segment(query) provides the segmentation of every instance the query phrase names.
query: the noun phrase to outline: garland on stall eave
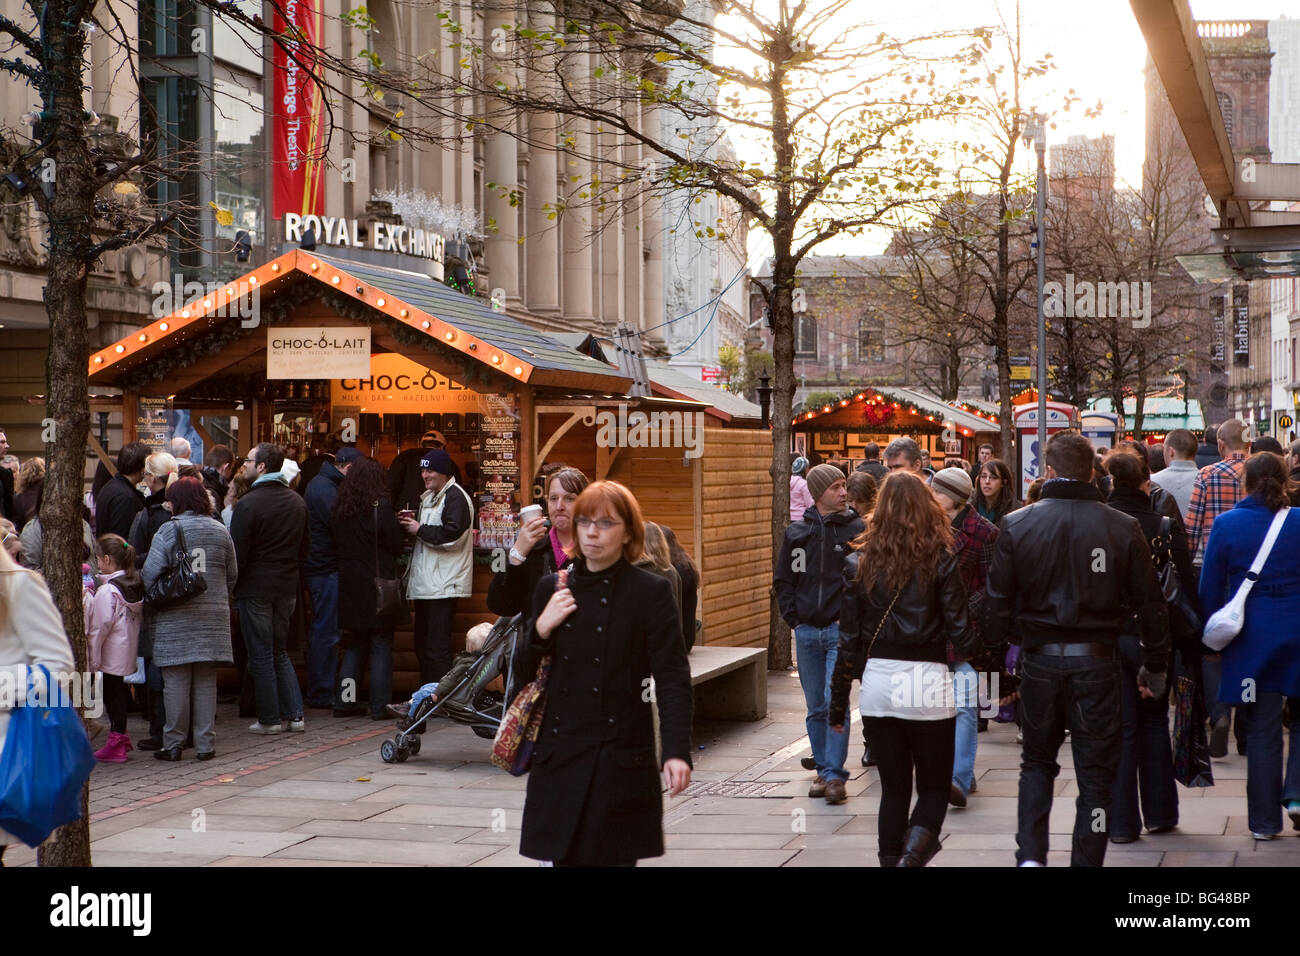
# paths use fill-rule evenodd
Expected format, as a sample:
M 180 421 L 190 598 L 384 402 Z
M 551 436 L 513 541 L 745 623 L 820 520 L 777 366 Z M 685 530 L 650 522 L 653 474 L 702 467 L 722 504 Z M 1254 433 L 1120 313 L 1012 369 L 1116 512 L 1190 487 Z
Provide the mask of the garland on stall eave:
M 897 412 L 912 414 L 922 419 L 927 419 L 937 424 L 942 422 L 942 417 L 936 415 L 934 411 L 897 396 L 885 388 L 866 388 L 843 394 L 829 402 L 813 408 L 807 408 L 793 419 L 793 424 L 815 420 L 818 416 L 857 404 L 876 407 L 886 406 Z M 890 416 L 879 417 L 864 408 L 864 420 L 869 424 L 876 425 L 888 423 Z M 993 425 L 997 424 L 996 419 L 963 407 L 966 412 Z M 874 399 L 880 395 L 880 402 Z
M 435 337 L 384 314 L 361 302 L 333 290 L 322 290 L 317 282 L 300 281 L 276 295 L 271 303 L 261 309 L 258 325 L 245 329 L 236 316 L 213 325 L 210 329 L 168 348 L 139 366 L 123 373 L 116 384 L 124 390 L 137 392 L 175 372 L 186 369 L 201 359 L 215 355 L 241 339 L 265 333 L 264 328 L 284 322 L 296 307 L 317 298 L 340 316 L 372 326 L 386 326 L 398 343 L 411 349 L 433 352 L 459 369 L 462 384 L 500 387 L 504 374 L 489 368 L 458 350 L 447 347 Z
M 260 334 L 265 336 L 265 327 L 284 322 L 293 308 L 317 296 L 318 291 L 310 281 L 300 281 L 274 296 L 274 300 L 260 309 L 257 324 L 249 328 L 244 328 L 239 317 L 235 316 L 222 320 L 212 320 L 215 324 L 207 331 L 169 347 L 140 366 L 125 373 L 119 378 L 117 386 L 127 391 L 143 391 L 145 387 L 173 373 L 189 367 L 201 359 L 218 354 L 236 341 Z

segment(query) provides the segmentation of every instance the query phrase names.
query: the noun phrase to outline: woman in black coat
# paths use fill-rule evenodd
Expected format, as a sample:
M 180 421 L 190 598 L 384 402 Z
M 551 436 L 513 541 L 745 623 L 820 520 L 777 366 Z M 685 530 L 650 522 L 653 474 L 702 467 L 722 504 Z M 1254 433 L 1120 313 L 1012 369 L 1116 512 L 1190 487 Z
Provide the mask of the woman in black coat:
M 1131 843 L 1138 839 L 1144 825 L 1152 834 L 1172 830 L 1178 823 L 1178 800 L 1168 722 L 1168 685 L 1160 698 L 1140 699 L 1135 679 L 1121 681 L 1121 711 L 1123 723 L 1120 759 L 1114 787 L 1108 839 L 1113 843 Z M 1155 510 L 1149 495 L 1149 460 L 1128 448 L 1118 448 L 1105 459 L 1112 486 L 1108 505 L 1137 519 L 1150 546 L 1157 571 L 1172 560 L 1185 592 L 1196 607 L 1196 582 L 1182 521 L 1170 518 L 1168 535 L 1160 534 L 1166 517 Z M 1127 673 L 1135 678 L 1142 662 L 1136 626 L 1127 628 L 1120 636 L 1121 662 Z M 1183 659 L 1184 673 L 1199 673 L 1199 634 L 1174 634 L 1174 646 Z
M 369 713 L 373 720 L 390 720 L 386 710 L 391 697 L 393 631 L 397 620 L 376 618 L 377 598 L 375 577 L 396 578 L 396 559 L 406 541 L 387 495 L 385 476 L 382 466 L 372 458 L 353 460 L 339 486 L 329 529 L 339 558 L 339 585 L 338 622 L 345 646 L 339 687 L 334 704 L 334 716 L 350 716 L 361 713 L 358 692 L 367 657 L 370 669 Z
M 697 635 L 697 614 L 700 577 L 696 565 L 681 546 L 673 530 L 665 524 L 659 524 L 668 544 L 671 563 L 679 575 L 680 585 L 679 593 L 683 635 L 688 652 L 694 645 Z
M 664 777 L 671 798 L 690 784 L 693 698 L 689 666 L 680 631 L 680 616 L 667 580 L 633 565 L 642 547 L 644 524 L 637 502 L 629 490 L 617 482 L 592 483 L 576 501 L 573 511 L 580 556 L 569 570 L 542 578 L 534 595 L 534 606 L 543 608 L 528 628 L 525 664 L 531 674 L 546 654 L 551 659 L 544 718 L 535 750 L 524 809 L 520 852 L 526 856 L 576 866 L 628 865 L 663 853 L 661 780 L 656 766 L 651 697 L 658 703 Z

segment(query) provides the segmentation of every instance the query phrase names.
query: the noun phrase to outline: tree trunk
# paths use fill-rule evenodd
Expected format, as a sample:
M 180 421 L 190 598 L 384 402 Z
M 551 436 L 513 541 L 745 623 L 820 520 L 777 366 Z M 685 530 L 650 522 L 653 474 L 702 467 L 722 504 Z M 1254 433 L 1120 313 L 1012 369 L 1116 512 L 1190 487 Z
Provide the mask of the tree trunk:
M 85 36 L 77 23 L 66 23 L 72 4 L 53 0 L 44 18 L 46 43 L 57 54 L 50 64 L 50 82 L 43 94 L 47 128 L 48 155 L 55 160 L 55 180 L 49 205 L 48 262 L 45 304 L 50 326 L 50 341 L 46 366 L 46 411 L 47 467 L 40 518 L 45 541 L 43 571 L 70 642 L 77 672 L 87 670 L 87 649 L 82 610 L 82 501 L 89 424 L 86 289 L 94 217 L 94 169 L 83 116 L 81 71 L 85 58 Z M 83 817 L 57 830 L 37 852 L 40 866 L 89 866 L 88 783 L 82 792 Z
M 772 323 L 774 368 L 772 426 L 772 462 L 769 471 L 773 481 L 771 523 L 773 570 L 778 559 L 785 531 L 790 522 L 790 469 L 791 419 L 795 386 L 792 293 L 795 277 L 795 268 L 788 241 L 776 243 L 770 309 Z M 787 670 L 792 665 L 791 630 L 781 617 L 774 587 L 771 592 L 768 668 L 772 670 Z
M 1143 357 L 1139 351 L 1140 364 L 1135 391 L 1134 439 L 1141 441 L 1143 437 L 1144 409 L 1145 399 L 1147 392 L 1147 376 Z

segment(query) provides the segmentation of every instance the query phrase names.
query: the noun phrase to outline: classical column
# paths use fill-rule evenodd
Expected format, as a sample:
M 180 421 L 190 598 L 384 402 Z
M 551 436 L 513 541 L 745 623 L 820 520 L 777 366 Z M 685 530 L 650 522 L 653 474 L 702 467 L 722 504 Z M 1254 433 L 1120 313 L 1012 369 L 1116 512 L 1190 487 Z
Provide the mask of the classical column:
M 560 310 L 559 265 L 559 227 L 556 213 L 558 160 L 555 150 L 558 119 L 555 113 L 538 113 L 530 115 L 530 160 L 527 173 L 525 246 L 527 287 L 524 291 L 525 304 L 530 311 L 537 313 L 556 313 Z M 529 81 L 541 84 L 540 94 L 549 98 L 555 91 L 554 74 L 543 65 L 536 78 Z M 554 14 L 540 10 L 531 26 L 543 33 L 555 28 Z
M 617 195 L 624 219 L 623 246 L 624 277 L 623 286 L 625 321 L 634 328 L 645 330 L 646 325 L 643 320 L 644 244 L 645 238 L 643 210 L 644 199 L 633 177 L 639 177 L 643 169 L 642 145 L 634 138 L 626 135 L 623 139 L 623 157 L 625 169 L 619 175 L 628 179 Z M 635 101 L 628 104 L 625 114 L 632 129 L 639 129 L 644 115 L 640 103 Z
M 621 138 L 613 130 L 606 129 L 599 133 L 602 160 L 600 167 L 601 186 L 597 198 L 603 201 L 604 211 L 598 212 L 600 259 L 600 297 L 598 313 L 606 327 L 611 328 L 624 319 L 624 254 L 623 245 L 625 233 L 624 206 L 620 194 L 610 192 L 610 184 L 616 182 L 621 172 L 622 147 Z
M 642 212 L 642 246 L 648 248 L 648 257 L 644 259 L 642 307 L 642 328 L 647 331 L 646 342 L 662 346 L 670 331 L 664 324 L 668 318 L 665 307 L 664 214 L 663 189 L 654 185 L 657 178 L 650 169 L 652 164 L 658 167 L 667 163 L 658 154 L 646 149 L 642 168 L 646 171 L 641 188 L 640 205 Z M 655 104 L 644 104 L 642 110 L 642 122 L 649 135 L 658 140 L 662 135 L 663 121 L 662 109 Z M 652 64 L 646 67 L 647 76 L 660 88 L 666 83 L 668 74 L 667 68 Z
M 591 200 L 581 198 L 581 193 L 588 192 L 592 171 L 590 158 L 594 146 L 588 121 L 568 117 L 561 126 L 564 136 L 572 136 L 572 145 L 566 147 L 563 166 L 557 171 L 564 176 L 565 211 L 562 217 L 563 243 L 562 266 L 564 273 L 562 308 L 565 319 L 579 327 L 590 327 L 594 317 L 593 304 L 594 267 Z M 589 55 L 584 52 L 565 56 L 563 71 L 565 81 L 583 90 L 590 81 Z
M 494 131 L 489 133 L 485 146 L 485 207 L 486 255 L 492 289 L 504 289 L 508 304 L 519 305 L 518 232 L 518 209 L 510 204 L 509 193 L 518 188 L 518 147 L 512 135 L 516 126 L 513 108 L 494 98 L 488 98 L 486 119 Z M 484 42 L 493 73 L 488 77 L 489 86 L 498 80 L 514 86 L 518 79 L 509 65 L 515 43 L 514 25 L 509 7 L 503 3 L 496 3 L 488 9 Z

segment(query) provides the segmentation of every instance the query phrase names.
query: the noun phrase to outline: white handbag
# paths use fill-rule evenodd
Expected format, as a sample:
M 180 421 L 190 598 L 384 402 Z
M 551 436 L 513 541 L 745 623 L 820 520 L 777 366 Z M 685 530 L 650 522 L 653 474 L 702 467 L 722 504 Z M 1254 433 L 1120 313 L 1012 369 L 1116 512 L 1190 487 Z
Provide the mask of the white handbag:
M 1216 652 L 1221 651 L 1236 637 L 1243 627 L 1246 601 L 1251 590 L 1269 556 L 1289 512 L 1290 507 L 1283 507 L 1276 513 L 1266 536 L 1248 572 L 1230 601 L 1211 616 L 1204 627 L 1203 643 Z

